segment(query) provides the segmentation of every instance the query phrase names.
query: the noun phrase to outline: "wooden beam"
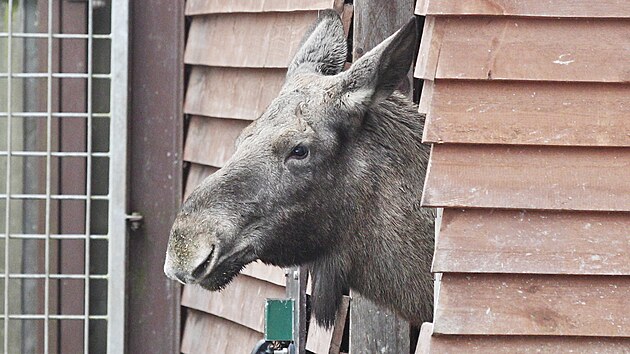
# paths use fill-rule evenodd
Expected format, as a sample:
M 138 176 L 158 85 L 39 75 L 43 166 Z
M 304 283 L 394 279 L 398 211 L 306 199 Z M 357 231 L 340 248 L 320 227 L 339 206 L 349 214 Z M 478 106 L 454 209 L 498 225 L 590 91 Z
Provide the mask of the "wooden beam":
M 386 347 L 388 352 L 405 354 L 410 352 L 409 329 L 409 324 L 405 321 L 396 317 L 391 311 L 380 308 L 353 292 L 350 308 L 350 353 L 363 353 L 382 352 Z M 413 16 L 414 0 L 381 1 L 377 0 L 363 0 L 354 4 L 353 49 L 353 59 L 356 60 L 407 23 Z M 411 85 L 409 79 L 401 89 L 410 91 Z

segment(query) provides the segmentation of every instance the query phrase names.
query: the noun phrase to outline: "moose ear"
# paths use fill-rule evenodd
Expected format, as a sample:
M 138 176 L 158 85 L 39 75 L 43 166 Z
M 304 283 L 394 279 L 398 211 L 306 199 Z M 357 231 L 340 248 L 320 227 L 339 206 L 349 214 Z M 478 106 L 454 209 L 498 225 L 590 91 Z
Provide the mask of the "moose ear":
M 319 18 L 306 33 L 302 40 L 300 47 L 288 68 L 287 77 L 290 77 L 299 71 L 315 72 L 325 75 L 334 75 L 339 73 L 343 68 L 347 54 L 347 45 L 342 23 L 338 14 L 333 10 L 324 10 L 319 12 Z
M 343 98 L 349 105 L 358 104 L 369 106 L 379 103 L 391 95 L 408 73 L 414 54 L 417 39 L 415 18 L 412 18 L 404 27 L 386 39 L 355 62 L 348 71 L 341 74 L 341 81 Z

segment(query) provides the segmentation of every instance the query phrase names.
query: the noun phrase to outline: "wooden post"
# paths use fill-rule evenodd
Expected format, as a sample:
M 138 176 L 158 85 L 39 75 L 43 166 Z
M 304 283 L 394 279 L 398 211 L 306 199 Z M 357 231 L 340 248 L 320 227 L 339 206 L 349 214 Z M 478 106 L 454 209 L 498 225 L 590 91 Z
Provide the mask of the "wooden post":
M 374 352 L 403 354 L 410 352 L 410 331 L 409 324 L 388 310 L 377 306 L 357 293 L 352 291 L 351 295 L 352 299 L 350 309 L 350 354 L 370 353 Z M 414 0 L 393 0 L 389 1 L 369 0 L 354 1 L 353 52 L 353 59 L 356 60 L 383 40 L 407 23 L 414 13 Z M 410 93 L 411 89 L 411 75 L 410 80 L 401 86 L 401 90 Z

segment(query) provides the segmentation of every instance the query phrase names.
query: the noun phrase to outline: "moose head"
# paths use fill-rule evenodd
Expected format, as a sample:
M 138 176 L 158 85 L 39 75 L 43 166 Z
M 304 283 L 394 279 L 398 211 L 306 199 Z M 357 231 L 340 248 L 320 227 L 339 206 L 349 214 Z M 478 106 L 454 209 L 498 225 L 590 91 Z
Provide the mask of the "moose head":
M 221 290 L 249 263 L 256 260 L 282 267 L 315 263 L 322 259 L 335 259 L 341 263 L 350 263 L 345 254 L 351 250 L 372 253 L 369 248 L 374 246 L 357 244 L 357 238 L 368 233 L 364 228 L 378 228 L 384 198 L 396 198 L 395 193 L 408 193 L 413 200 L 401 200 L 415 209 L 420 186 L 408 186 L 404 180 L 410 175 L 423 177 L 424 173 L 398 171 L 409 168 L 406 155 L 420 155 L 418 132 L 413 132 L 412 147 L 396 136 L 398 132 L 388 130 L 397 115 L 418 117 L 416 110 L 399 95 L 393 93 L 408 72 L 416 43 L 415 22 L 411 22 L 359 59 L 347 71 L 342 71 L 347 58 L 347 45 L 340 18 L 333 10 L 321 12 L 318 20 L 306 34 L 288 69 L 285 84 L 263 114 L 244 130 L 237 140 L 235 153 L 224 167 L 204 180 L 185 201 L 172 227 L 164 269 L 168 276 L 183 283 L 196 284 L 210 290 Z M 328 309 L 325 316 L 328 323 L 335 309 Z M 402 123 L 402 129 L 410 130 L 413 123 Z M 337 288 L 348 286 L 348 280 L 338 282 Z M 406 213 L 405 207 L 390 207 Z M 378 121 L 381 115 L 391 118 Z

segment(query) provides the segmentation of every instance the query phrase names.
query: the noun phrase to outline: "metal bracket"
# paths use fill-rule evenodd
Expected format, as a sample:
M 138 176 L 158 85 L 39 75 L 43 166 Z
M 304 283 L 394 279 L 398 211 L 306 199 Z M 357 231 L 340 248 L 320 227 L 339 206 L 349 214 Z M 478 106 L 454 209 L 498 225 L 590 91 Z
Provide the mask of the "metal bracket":
M 130 214 L 126 214 L 125 217 L 128 223 L 129 227 L 131 231 L 135 231 L 139 230 L 142 226 L 144 221 L 143 215 L 137 212 L 133 212 Z

